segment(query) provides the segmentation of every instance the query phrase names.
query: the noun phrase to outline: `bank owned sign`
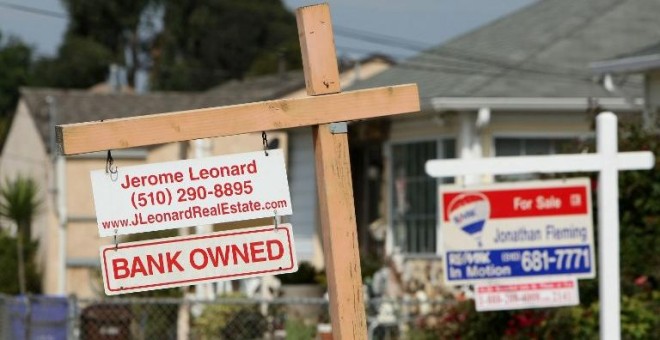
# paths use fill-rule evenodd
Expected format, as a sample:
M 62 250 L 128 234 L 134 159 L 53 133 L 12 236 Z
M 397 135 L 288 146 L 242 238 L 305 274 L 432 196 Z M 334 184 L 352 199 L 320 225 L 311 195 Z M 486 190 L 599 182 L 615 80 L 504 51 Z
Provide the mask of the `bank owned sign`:
M 249 228 L 199 235 L 193 235 L 111 245 L 101 248 L 100 252 L 105 294 L 112 295 L 183 286 L 201 283 L 222 281 L 295 272 L 298 267 L 295 255 L 291 224 L 281 224 L 276 226 Z

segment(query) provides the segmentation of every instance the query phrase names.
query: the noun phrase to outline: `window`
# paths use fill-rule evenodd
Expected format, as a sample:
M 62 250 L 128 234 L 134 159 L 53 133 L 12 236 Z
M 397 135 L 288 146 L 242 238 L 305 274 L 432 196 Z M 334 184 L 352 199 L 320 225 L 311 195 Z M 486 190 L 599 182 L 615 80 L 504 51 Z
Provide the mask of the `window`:
M 576 138 L 505 138 L 495 138 L 495 152 L 496 156 L 510 156 L 533 155 L 545 155 L 566 153 L 575 152 L 576 146 L 581 142 Z
M 497 137 L 495 140 L 495 156 L 521 156 L 546 155 L 572 153 L 579 152 L 585 142 L 585 138 L 569 137 L 560 138 L 552 137 L 516 138 L 512 137 Z M 513 180 L 526 180 L 539 178 L 534 174 L 519 174 L 515 175 L 500 175 L 496 176 L 496 181 Z
M 436 253 L 437 218 L 438 208 L 438 180 L 427 175 L 425 171 L 425 164 L 427 160 L 443 158 L 455 158 L 455 142 L 451 140 L 431 140 L 403 143 L 393 143 L 391 147 L 390 176 L 391 208 L 391 221 L 393 229 L 394 246 L 399 248 L 403 253 Z

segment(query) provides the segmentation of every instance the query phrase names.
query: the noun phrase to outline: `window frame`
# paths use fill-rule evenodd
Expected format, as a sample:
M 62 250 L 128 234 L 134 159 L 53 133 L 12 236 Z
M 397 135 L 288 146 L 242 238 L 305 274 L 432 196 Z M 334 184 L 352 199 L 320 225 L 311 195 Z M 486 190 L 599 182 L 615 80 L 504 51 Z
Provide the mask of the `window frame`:
M 403 252 L 400 245 L 395 244 L 396 240 L 394 239 L 395 231 L 394 214 L 395 214 L 393 201 L 395 193 L 394 188 L 395 172 L 394 174 L 393 146 L 429 142 L 435 142 L 436 148 L 436 152 L 435 159 L 444 159 L 445 149 L 445 143 L 450 142 L 454 142 L 454 158 L 458 158 L 458 140 L 456 136 L 452 134 L 445 134 L 437 136 L 429 136 L 391 140 L 385 141 L 384 150 L 388 170 L 387 179 L 386 203 L 387 211 L 387 228 L 385 250 L 385 254 L 390 255 L 394 253 L 395 248 L 399 248 L 399 253 L 406 258 L 431 259 L 436 259 L 440 257 L 441 253 L 440 249 L 441 243 L 439 222 L 438 217 L 440 212 L 439 203 L 439 198 L 437 193 L 439 186 L 444 180 L 440 178 L 434 178 L 436 194 L 435 196 L 435 219 L 434 223 L 436 231 L 435 238 L 435 252 Z M 454 180 L 454 177 L 447 180 Z
M 595 138 L 595 132 L 589 131 L 582 132 L 574 131 L 569 132 L 557 131 L 528 132 L 499 131 L 491 134 L 490 142 L 491 144 L 489 155 L 489 157 L 498 157 L 496 154 L 497 139 L 502 139 L 506 138 L 515 139 L 523 139 L 552 140 L 565 139 L 569 141 L 573 139 L 589 140 Z M 496 175 L 492 176 L 492 181 L 495 182 L 526 181 L 539 179 L 532 174 L 519 174 L 517 175 Z M 558 155 L 555 144 L 552 147 L 552 153 L 547 155 Z M 533 155 L 523 154 L 516 156 L 498 156 L 501 157 L 538 156 L 540 155 Z
M 491 133 L 490 143 L 491 147 L 490 148 L 488 157 L 496 157 L 496 140 L 501 138 L 534 139 L 582 139 L 586 140 L 595 138 L 595 132 L 586 132 L 582 133 L 578 132 L 566 132 L 554 131 L 537 133 L 539 132 L 521 132 L 501 131 Z

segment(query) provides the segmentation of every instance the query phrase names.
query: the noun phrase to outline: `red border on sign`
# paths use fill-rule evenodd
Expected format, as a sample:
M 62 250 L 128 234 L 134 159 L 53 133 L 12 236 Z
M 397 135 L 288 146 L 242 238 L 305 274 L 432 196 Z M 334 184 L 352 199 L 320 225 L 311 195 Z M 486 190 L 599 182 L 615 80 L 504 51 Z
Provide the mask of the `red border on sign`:
M 118 245 L 117 248 L 113 247 L 107 248 L 103 250 L 103 265 L 106 276 L 105 283 L 108 291 L 117 292 L 136 289 L 157 287 L 183 283 L 191 283 L 216 279 L 270 273 L 289 270 L 294 267 L 293 258 L 294 260 L 290 230 L 286 228 L 279 229 L 275 232 L 286 231 L 291 262 L 289 267 L 270 270 L 248 272 L 237 274 L 212 276 L 201 278 L 173 281 L 154 284 L 116 288 L 111 288 L 109 284 L 109 277 L 106 252 L 109 251 L 147 246 L 171 243 L 180 243 L 204 239 L 209 239 L 230 236 L 261 233 L 266 232 L 275 231 L 275 228 L 270 228 L 253 231 L 247 231 L 213 235 L 199 236 L 182 239 L 164 239 L 153 242 L 147 242 L 136 244 L 123 245 Z

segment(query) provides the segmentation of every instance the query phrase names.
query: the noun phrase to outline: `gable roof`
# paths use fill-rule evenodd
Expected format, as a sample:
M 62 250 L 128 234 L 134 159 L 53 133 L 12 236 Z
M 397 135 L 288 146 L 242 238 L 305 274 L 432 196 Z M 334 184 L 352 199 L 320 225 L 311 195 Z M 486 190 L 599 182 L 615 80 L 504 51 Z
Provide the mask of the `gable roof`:
M 275 99 L 305 87 L 305 82 L 304 75 L 302 70 L 295 70 L 279 74 L 266 75 L 242 80 L 232 80 L 216 87 L 210 89 L 205 92 L 208 95 L 220 95 L 228 93 L 234 94 L 241 102 L 254 101 L 254 98 L 263 98 L 260 100 Z
M 542 0 L 534 3 L 516 12 L 434 48 L 429 49 L 382 73 L 356 85 L 353 89 L 415 82 L 419 85 L 422 105 L 428 107 L 431 98 L 438 97 L 609 97 L 613 96 L 598 85 L 589 69 L 589 63 L 596 60 L 604 60 L 657 42 L 660 25 L 657 15 L 660 11 L 660 0 Z M 641 79 L 632 77 L 622 87 L 627 93 L 642 96 Z
M 49 119 L 49 108 L 46 98 L 51 97 L 54 102 L 57 124 L 65 124 L 135 116 L 176 111 L 237 104 L 246 102 L 264 100 L 260 92 L 254 91 L 249 95 L 232 93 L 225 91 L 213 93 L 154 92 L 140 95 L 131 93 L 101 93 L 84 90 L 68 90 L 44 88 L 21 88 L 21 96 L 32 116 L 44 144 L 49 147 L 49 139 L 52 128 Z
M 230 105 L 276 99 L 305 87 L 303 70 L 294 70 L 283 73 L 253 77 L 242 80 L 233 80 L 203 92 L 152 92 L 144 94 L 136 94 L 131 92 L 105 93 L 86 90 L 55 89 L 49 88 L 21 88 L 21 97 L 33 118 L 43 142 L 49 152 L 49 139 L 52 128 L 49 119 L 49 108 L 46 98 L 53 98 L 57 117 L 57 124 L 66 124 L 160 113 Z M 387 56 L 371 55 L 358 62 L 364 64 L 375 61 L 383 61 L 389 64 L 393 63 Z M 340 71 L 347 71 L 354 68 L 354 64 L 341 64 Z

